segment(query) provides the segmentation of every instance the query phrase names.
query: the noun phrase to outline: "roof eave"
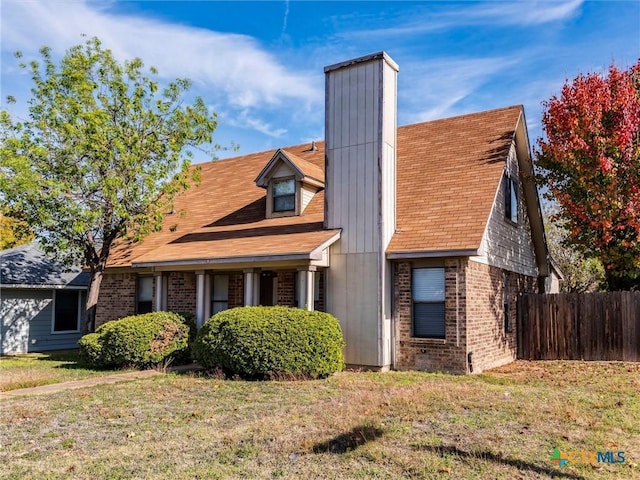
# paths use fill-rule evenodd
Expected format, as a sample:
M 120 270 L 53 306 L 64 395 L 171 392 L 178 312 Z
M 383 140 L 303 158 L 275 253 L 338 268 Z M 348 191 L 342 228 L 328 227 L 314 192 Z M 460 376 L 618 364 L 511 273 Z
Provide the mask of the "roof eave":
M 420 251 L 410 251 L 388 252 L 386 254 L 387 259 L 392 260 L 414 259 L 429 258 L 452 257 L 459 257 L 478 256 L 478 249 L 454 249 L 452 250 Z
M 527 213 L 529 220 L 535 256 L 538 269 L 538 276 L 545 277 L 550 274 L 549 259 L 549 255 L 545 233 L 541 206 L 535 180 L 534 170 L 526 124 L 524 110 L 521 110 L 515 133 L 516 141 L 517 157 L 519 162 L 520 170 L 525 174 L 521 177 L 526 204 Z
M 11 284 L 1 283 L 0 288 L 5 289 L 22 289 L 43 290 L 58 289 L 81 290 L 87 290 L 88 286 L 84 285 L 55 284 Z
M 175 260 L 163 260 L 132 262 L 132 268 L 145 268 L 181 266 L 193 266 L 222 265 L 236 263 L 254 263 L 288 261 L 297 261 L 304 262 L 322 259 L 322 251 L 335 242 L 340 238 L 340 231 L 339 231 L 310 251 L 301 253 L 270 254 L 258 255 L 247 255 L 213 258 L 198 258 Z

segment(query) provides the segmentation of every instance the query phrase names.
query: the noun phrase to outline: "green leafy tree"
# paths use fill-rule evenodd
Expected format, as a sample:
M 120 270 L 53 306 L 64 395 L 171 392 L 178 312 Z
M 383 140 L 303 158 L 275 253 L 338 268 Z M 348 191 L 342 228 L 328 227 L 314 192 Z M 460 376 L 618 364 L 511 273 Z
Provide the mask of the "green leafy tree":
M 215 113 L 210 113 L 200 97 L 186 105 L 184 97 L 191 83 L 179 78 L 163 87 L 153 78 L 158 72 L 153 68 L 146 72 L 140 58 L 118 63 L 110 50 L 104 48 L 96 37 L 69 49 L 58 64 L 54 63 L 49 47 L 40 49 L 42 60 L 19 65 L 31 73 L 33 84 L 27 119 L 17 122 L 4 110 L 0 112 L 0 195 L 12 214 L 28 223 L 45 249 L 67 262 L 82 262 L 91 272 L 84 331 L 94 331 L 95 311 L 104 270 L 114 242 L 124 237 L 136 240 L 161 227 L 163 213 L 170 210 L 172 199 L 197 176 L 197 169 L 190 169 L 191 147 L 211 145 L 213 133 L 217 125 Z
M 608 290 L 640 289 L 640 60 L 628 70 L 621 70 L 612 65 L 607 75 L 594 74 L 580 75 L 564 85 L 560 95 L 545 102 L 542 123 L 546 138 L 539 140 L 536 160 L 538 179 L 548 190 L 548 196 L 558 204 L 559 211 L 555 218 L 561 219 L 567 233 L 567 241 L 580 253 L 589 258 L 597 258 L 604 267 Z

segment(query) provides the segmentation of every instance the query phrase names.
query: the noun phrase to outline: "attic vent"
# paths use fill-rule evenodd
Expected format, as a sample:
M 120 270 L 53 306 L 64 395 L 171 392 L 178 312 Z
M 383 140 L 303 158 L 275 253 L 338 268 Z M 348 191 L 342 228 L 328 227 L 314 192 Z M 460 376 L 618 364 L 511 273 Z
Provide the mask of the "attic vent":
M 318 150 L 318 146 L 317 148 L 315 141 L 312 141 L 310 148 L 307 150 L 304 151 L 309 152 L 317 151 Z

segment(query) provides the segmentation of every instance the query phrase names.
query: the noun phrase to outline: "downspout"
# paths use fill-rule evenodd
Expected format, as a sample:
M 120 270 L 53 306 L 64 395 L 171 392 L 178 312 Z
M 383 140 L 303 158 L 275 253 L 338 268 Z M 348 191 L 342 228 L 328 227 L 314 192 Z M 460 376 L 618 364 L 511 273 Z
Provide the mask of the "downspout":
M 395 262 L 390 262 L 390 272 L 392 287 L 392 295 L 390 295 L 391 319 L 391 330 L 390 334 L 391 338 L 391 366 L 392 370 L 396 370 L 396 347 L 395 343 L 396 339 L 396 325 L 395 302 L 396 289 L 395 284 Z
M 455 287 L 456 305 L 456 347 L 460 347 L 459 317 L 459 279 L 460 261 L 459 257 L 456 261 Z

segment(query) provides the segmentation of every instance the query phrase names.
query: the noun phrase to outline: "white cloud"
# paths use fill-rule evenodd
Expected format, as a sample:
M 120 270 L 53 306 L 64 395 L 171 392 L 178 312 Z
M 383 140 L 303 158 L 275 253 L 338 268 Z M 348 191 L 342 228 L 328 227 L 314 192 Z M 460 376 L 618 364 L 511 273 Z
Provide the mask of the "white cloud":
M 99 37 L 106 48 L 110 48 L 119 59 L 141 57 L 147 65 L 156 66 L 163 78 L 187 77 L 193 80 L 199 91 L 207 91 L 207 97 L 224 97 L 225 104 L 242 109 L 253 107 L 272 107 L 294 101 L 303 108 L 322 104 L 321 76 L 314 72 L 289 71 L 251 37 L 246 35 L 223 33 L 180 25 L 137 16 L 111 14 L 104 5 L 97 7 L 85 1 L 67 2 L 37 0 L 31 1 L 3 0 L 1 24 L 3 51 L 21 50 L 27 55 L 33 55 L 40 46 L 49 45 L 55 54 L 61 54 L 69 47 L 82 42 L 81 34 Z
M 584 0 L 553 1 L 543 0 L 545 1 L 527 1 L 493 2 L 482 5 L 464 12 L 469 15 L 469 19 L 491 19 L 505 24 L 518 25 L 537 25 L 552 22 L 565 20 L 571 18 L 578 13 L 581 6 Z
M 413 61 L 402 71 L 403 75 L 400 79 L 399 90 L 399 102 L 402 108 L 401 112 L 401 123 L 411 123 L 430 120 L 458 114 L 463 112 L 457 110 L 456 105 L 463 100 L 473 95 L 476 90 L 496 75 L 514 65 L 518 60 L 510 58 L 456 58 L 438 59 L 426 62 Z
M 385 26 L 378 28 L 368 28 L 343 31 L 338 37 L 348 39 L 372 39 L 408 37 L 441 31 L 456 28 L 467 25 L 482 25 L 487 24 L 491 26 L 505 25 L 519 25 L 523 26 L 538 25 L 569 19 L 578 14 L 584 0 L 548 1 L 492 1 L 480 3 L 463 2 L 451 7 L 434 10 L 427 4 L 425 8 L 413 10 L 410 18 L 400 16 L 392 21 L 385 21 Z M 352 22 L 352 18 L 348 16 L 340 20 Z M 381 15 L 386 20 L 386 12 Z
M 270 137 L 276 138 L 280 138 L 287 133 L 287 129 L 283 128 L 277 128 L 253 114 L 248 109 L 245 109 L 231 113 L 218 110 L 218 114 L 220 118 L 225 124 L 229 126 L 247 129 L 248 128 L 259 132 Z

